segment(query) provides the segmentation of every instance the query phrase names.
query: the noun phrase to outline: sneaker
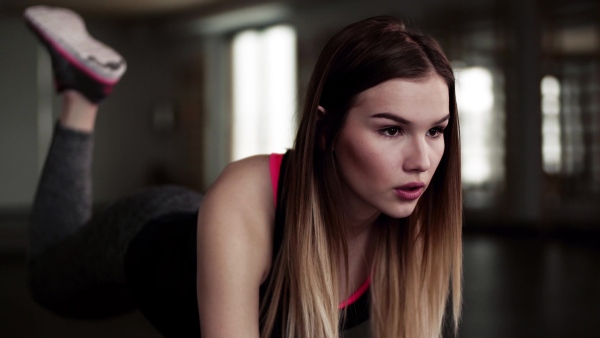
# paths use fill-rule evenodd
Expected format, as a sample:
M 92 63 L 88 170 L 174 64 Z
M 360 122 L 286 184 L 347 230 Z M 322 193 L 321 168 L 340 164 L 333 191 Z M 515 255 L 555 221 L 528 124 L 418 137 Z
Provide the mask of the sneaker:
M 107 96 L 126 70 L 126 63 L 123 57 L 111 48 L 96 40 L 88 34 L 84 21 L 78 14 L 68 9 L 43 6 L 34 6 L 26 9 L 24 17 L 29 27 L 47 48 L 51 56 L 54 74 L 55 86 L 58 93 L 68 89 L 73 89 L 85 95 L 91 102 L 98 103 Z

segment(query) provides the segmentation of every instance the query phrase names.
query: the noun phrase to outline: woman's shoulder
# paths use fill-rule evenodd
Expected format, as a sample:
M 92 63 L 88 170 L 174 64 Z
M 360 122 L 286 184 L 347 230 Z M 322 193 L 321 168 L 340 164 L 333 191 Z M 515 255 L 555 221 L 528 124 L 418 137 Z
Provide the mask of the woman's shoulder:
M 229 163 L 224 169 L 215 184 L 217 184 L 224 180 L 231 179 L 247 179 L 258 180 L 257 183 L 265 183 L 261 181 L 266 179 L 268 182 L 269 174 L 269 159 L 270 155 L 256 155 Z
M 227 206 L 231 206 L 232 211 L 238 211 L 245 214 L 242 216 L 251 216 L 247 214 L 274 214 L 273 195 L 271 185 L 269 155 L 257 155 L 232 162 L 227 165 L 217 179 L 211 186 L 206 193 L 206 198 L 210 200 L 215 199 L 220 205 Z
M 219 196 L 227 197 L 229 202 L 257 203 L 262 204 L 261 202 L 272 201 L 272 195 L 269 160 L 269 155 L 257 155 L 232 162 L 227 165 L 217 179 L 207 191 L 207 195 L 215 194 L 216 191 Z M 252 196 L 252 200 L 245 200 Z
M 269 155 L 260 155 L 234 162 L 227 166 L 212 186 L 208 189 L 200 207 L 197 231 L 197 293 L 203 335 L 212 332 L 229 333 L 242 331 L 258 332 L 258 326 L 259 292 L 260 286 L 267 277 L 271 267 L 274 218 L 273 194 L 270 188 Z
M 271 251 L 275 218 L 275 211 L 269 166 L 269 155 L 257 155 L 228 164 L 219 177 L 207 191 L 200 208 L 199 221 L 203 223 L 199 225 L 199 232 L 206 233 L 211 238 L 225 236 L 228 242 L 255 248 L 265 248 L 264 252 L 254 251 L 259 257 L 254 257 L 262 262 L 262 270 L 266 273 L 270 267 Z

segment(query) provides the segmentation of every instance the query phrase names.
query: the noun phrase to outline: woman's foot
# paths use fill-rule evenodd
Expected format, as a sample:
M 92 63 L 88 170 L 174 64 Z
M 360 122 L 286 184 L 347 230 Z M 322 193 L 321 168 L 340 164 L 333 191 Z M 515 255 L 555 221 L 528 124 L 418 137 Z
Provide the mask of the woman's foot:
M 110 93 L 113 87 L 119 80 L 126 70 L 126 63 L 123 57 L 111 48 L 96 40 L 90 36 L 81 17 L 73 11 L 62 8 L 55 8 L 44 6 L 34 6 L 26 9 L 24 17 L 28 25 L 46 47 L 51 55 L 57 92 L 61 92 L 68 89 L 73 89 L 81 93 L 92 103 L 98 103 Z

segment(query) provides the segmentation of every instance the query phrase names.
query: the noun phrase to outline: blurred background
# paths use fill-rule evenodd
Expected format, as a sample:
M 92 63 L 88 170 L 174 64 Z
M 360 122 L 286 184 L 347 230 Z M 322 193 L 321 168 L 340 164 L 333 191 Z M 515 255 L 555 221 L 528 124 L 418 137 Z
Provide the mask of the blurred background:
M 228 162 L 255 153 L 281 152 L 291 146 L 297 114 L 311 71 L 325 42 L 341 27 L 365 17 L 384 14 L 398 16 L 411 26 L 434 36 L 442 45 L 456 70 L 461 128 L 465 201 L 464 252 L 464 314 L 458 337 L 600 337 L 600 0 L 422 0 L 418 1 L 384 0 L 289 0 L 285 1 L 237 0 L 3 0 L 0 4 L 0 337 L 159 337 L 157 333 L 138 312 L 104 321 L 75 321 L 58 317 L 33 304 L 26 287 L 25 260 L 30 206 L 60 105 L 53 91 L 49 56 L 23 24 L 22 9 L 31 4 L 66 6 L 82 14 L 92 35 L 118 50 L 128 60 L 128 71 L 101 109 L 97 125 L 94 171 L 94 195 L 97 208 L 147 185 L 174 183 L 204 191 Z M 346 335 L 353 337 L 367 336 L 365 325 Z

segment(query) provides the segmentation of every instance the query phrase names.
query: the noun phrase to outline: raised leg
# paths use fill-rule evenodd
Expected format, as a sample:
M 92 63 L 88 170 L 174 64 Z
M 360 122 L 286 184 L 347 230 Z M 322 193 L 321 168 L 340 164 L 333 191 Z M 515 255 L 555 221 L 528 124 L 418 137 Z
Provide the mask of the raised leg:
M 63 98 L 63 110 L 56 125 L 52 143 L 40 180 L 33 204 L 31 217 L 29 266 L 31 290 L 35 300 L 44 307 L 60 315 L 81 318 L 102 318 L 120 314 L 133 309 L 136 305 L 131 296 L 131 291 L 125 277 L 124 262 L 130 245 L 145 226 L 168 215 L 187 214 L 196 212 L 202 196 L 188 189 L 171 186 L 151 188 L 120 200 L 100 213 L 92 216 L 92 191 L 91 170 L 94 139 L 94 125 L 99 103 L 110 91 L 124 72 L 125 63 L 117 52 L 89 37 L 80 16 L 68 10 L 37 6 L 29 9 L 25 13 L 26 21 L 50 52 L 54 69 L 56 88 Z M 138 247 L 137 253 L 144 252 L 144 247 Z

